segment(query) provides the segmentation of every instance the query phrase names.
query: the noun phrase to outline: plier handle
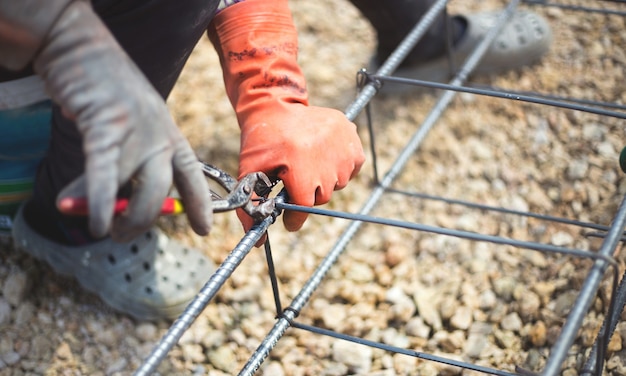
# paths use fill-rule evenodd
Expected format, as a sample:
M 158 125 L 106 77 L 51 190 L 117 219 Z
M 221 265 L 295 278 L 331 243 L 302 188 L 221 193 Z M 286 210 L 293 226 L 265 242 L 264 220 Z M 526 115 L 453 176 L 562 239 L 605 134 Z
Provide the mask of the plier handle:
M 212 207 L 214 212 L 224 212 L 241 208 L 255 220 L 262 220 L 273 213 L 275 206 L 274 199 L 266 199 L 274 184 L 269 179 L 265 173 L 257 172 L 248 174 L 239 181 L 224 171 L 212 165 L 201 162 L 203 174 L 217 183 L 229 193 L 223 198 L 212 190 Z M 84 216 L 88 215 L 88 204 L 86 198 L 75 198 L 65 202 L 60 211 L 69 215 Z M 172 215 L 184 213 L 184 206 L 181 200 L 173 197 L 167 197 L 163 203 L 160 211 L 160 215 Z M 120 198 L 116 200 L 114 212 L 119 215 L 124 212 L 128 205 L 128 199 Z M 253 201 L 255 201 L 254 194 L 259 197 L 259 202 L 256 206 Z

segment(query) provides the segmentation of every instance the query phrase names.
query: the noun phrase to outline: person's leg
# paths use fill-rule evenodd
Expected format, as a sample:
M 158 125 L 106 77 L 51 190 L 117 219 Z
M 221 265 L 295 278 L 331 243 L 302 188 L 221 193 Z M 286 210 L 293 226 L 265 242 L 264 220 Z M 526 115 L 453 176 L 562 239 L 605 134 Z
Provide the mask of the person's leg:
M 499 12 L 495 11 L 470 14 L 440 15 L 429 30 L 405 59 L 395 73 L 402 77 L 441 82 L 449 79 L 454 72 L 482 40 L 494 23 Z M 517 68 L 534 63 L 547 53 L 552 41 L 552 34 L 548 22 L 537 14 L 526 10 L 520 10 L 514 14 L 500 32 L 495 41 L 486 52 L 473 73 L 489 74 Z M 377 69 L 433 4 L 434 0 L 392 0 L 388 1 L 364 0 L 350 0 L 369 21 L 377 33 L 378 41 L 377 53 L 372 60 L 371 68 Z M 410 85 L 389 85 L 384 91 L 389 93 L 410 90 Z M 452 60 L 447 54 L 448 47 L 451 43 Z
M 349 0 L 370 23 L 376 32 L 378 40 L 377 51 L 377 58 L 381 64 L 414 27 L 433 4 L 434 0 L 390 0 L 386 1 L 370 0 Z M 456 41 L 461 37 L 464 27 L 463 22 L 442 12 L 435 20 L 432 26 L 417 44 L 414 50 L 406 59 L 408 64 L 424 62 L 443 55 L 446 49 L 447 26 L 451 35 L 451 40 Z
M 174 0 L 154 0 L 150 1 L 140 0 L 92 0 L 95 10 L 127 53 L 163 97 L 167 98 L 179 75 L 184 65 L 198 41 L 204 34 L 217 9 L 220 0 L 186 0 L 182 2 Z

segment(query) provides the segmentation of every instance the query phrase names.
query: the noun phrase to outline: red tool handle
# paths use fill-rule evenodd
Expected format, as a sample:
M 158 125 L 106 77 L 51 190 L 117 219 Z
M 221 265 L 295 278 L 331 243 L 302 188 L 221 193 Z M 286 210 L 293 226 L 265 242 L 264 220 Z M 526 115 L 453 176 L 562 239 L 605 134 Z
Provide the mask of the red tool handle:
M 63 213 L 68 215 L 83 216 L 87 216 L 89 213 L 88 206 L 88 202 L 86 198 L 64 198 L 58 202 L 58 209 Z M 160 215 L 174 215 L 182 213 L 184 210 L 182 203 L 179 199 L 168 197 L 164 200 L 161 208 Z M 128 199 L 125 199 L 117 199 L 115 204 L 114 211 L 116 215 L 120 214 L 125 211 L 128 206 Z

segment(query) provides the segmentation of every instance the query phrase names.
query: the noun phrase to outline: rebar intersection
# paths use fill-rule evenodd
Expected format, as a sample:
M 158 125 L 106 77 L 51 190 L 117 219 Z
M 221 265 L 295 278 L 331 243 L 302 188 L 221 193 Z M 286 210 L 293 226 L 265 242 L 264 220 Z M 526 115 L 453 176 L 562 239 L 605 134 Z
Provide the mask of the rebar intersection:
M 265 244 L 277 311 L 276 323 L 242 369 L 239 375 L 251 375 L 256 372 L 289 328 L 299 329 L 389 351 L 487 374 L 502 375 L 531 375 L 536 374 L 517 366 L 513 372 L 494 369 L 407 349 L 403 349 L 299 323 L 297 317 L 343 252 L 365 223 L 397 227 L 484 242 L 500 244 L 552 254 L 561 254 L 573 257 L 590 259 L 594 262 L 566 319 L 559 336 L 552 347 L 542 375 L 558 375 L 607 270 L 614 285 L 604 324 L 580 374 L 602 374 L 608 341 L 616 326 L 626 301 L 626 282 L 618 285 L 619 273 L 615 252 L 624 238 L 624 227 L 626 223 L 626 200 L 623 200 L 610 225 L 606 226 L 526 212 L 519 212 L 395 189 L 392 184 L 421 145 L 433 127 L 437 124 L 457 93 L 462 92 L 524 102 L 622 119 L 626 118 L 626 109 L 623 105 L 598 102 L 578 101 L 574 98 L 555 97 L 536 93 L 522 93 L 504 89 L 464 86 L 467 79 L 509 18 L 517 8 L 521 1 L 510 1 L 484 40 L 460 67 L 452 80 L 447 85 L 390 76 L 424 34 L 437 15 L 446 10 L 447 0 L 439 0 L 429 11 L 375 74 L 364 71 L 359 72 L 360 91 L 358 96 L 344 113 L 352 121 L 371 103 L 381 85 L 415 85 L 444 90 L 416 132 L 408 141 L 386 173 L 380 179 L 375 165 L 375 184 L 369 197 L 357 214 L 345 213 L 324 209 L 300 207 L 277 200 L 277 215 L 282 210 L 299 210 L 318 215 L 349 219 L 350 223 L 295 297 L 286 308 L 282 306 L 278 294 L 270 244 Z M 514 215 L 534 217 L 553 222 L 563 222 L 593 231 L 595 235 L 603 238 L 601 247 L 595 252 L 450 229 L 371 216 L 370 214 L 384 195 L 396 193 L 419 196 L 426 199 L 443 200 L 451 204 L 473 207 L 486 211 L 503 211 Z M 256 226 L 247 234 L 210 279 L 194 301 L 173 325 L 135 375 L 150 375 L 225 282 L 277 217 L 272 216 Z M 591 7 L 575 6 L 527 0 L 532 5 L 566 7 L 573 10 L 589 12 L 603 10 Z M 373 143 L 375 137 L 370 120 L 368 129 Z M 626 15 L 623 11 L 610 10 L 610 14 Z M 376 150 L 372 144 L 372 157 L 376 161 Z

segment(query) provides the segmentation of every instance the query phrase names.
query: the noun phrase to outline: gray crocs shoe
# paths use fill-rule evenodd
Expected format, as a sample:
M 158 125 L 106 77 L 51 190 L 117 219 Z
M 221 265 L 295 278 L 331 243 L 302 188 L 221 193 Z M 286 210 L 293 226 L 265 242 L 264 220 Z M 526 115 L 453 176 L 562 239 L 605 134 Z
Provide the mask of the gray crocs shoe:
M 529 65 L 537 61 L 548 52 L 552 41 L 552 31 L 546 20 L 537 14 L 526 11 L 519 11 L 513 15 L 494 42 L 486 52 L 474 71 L 474 74 L 492 74 Z M 461 16 L 468 23 L 464 35 L 454 48 L 454 58 L 455 68 L 459 69 L 465 60 L 482 40 L 497 20 L 500 12 L 487 12 Z M 439 82 L 445 82 L 451 79 L 449 60 L 448 56 L 443 56 L 428 62 L 399 67 L 394 74 L 401 77 Z M 398 85 L 394 84 L 384 88 L 384 92 L 395 93 L 409 91 L 414 87 L 408 85 Z
M 213 263 L 199 251 L 188 248 L 167 237 L 156 228 L 152 229 L 128 243 L 120 244 L 108 238 L 90 245 L 73 247 L 57 244 L 37 234 L 26 222 L 20 209 L 15 218 L 12 231 L 16 248 L 23 250 L 38 259 L 46 261 L 58 273 L 75 277 L 84 288 L 99 295 L 103 301 L 115 309 L 143 320 L 153 320 L 165 318 L 176 318 L 188 305 L 216 269 Z

